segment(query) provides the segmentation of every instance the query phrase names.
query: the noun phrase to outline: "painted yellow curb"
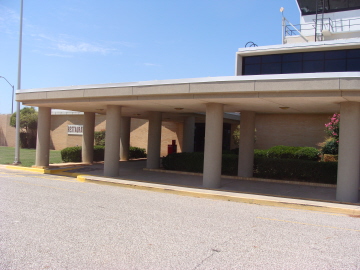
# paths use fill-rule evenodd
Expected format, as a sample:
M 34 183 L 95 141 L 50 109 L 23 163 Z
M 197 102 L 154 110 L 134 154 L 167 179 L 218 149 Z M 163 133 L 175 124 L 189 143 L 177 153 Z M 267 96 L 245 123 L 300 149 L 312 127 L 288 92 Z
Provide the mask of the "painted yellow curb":
M 245 194 L 251 197 L 246 196 L 242 197 L 240 193 L 238 197 L 231 194 L 218 194 L 212 193 L 205 190 L 201 192 L 193 190 L 185 190 L 180 187 L 177 190 L 175 186 L 158 187 L 151 184 L 159 185 L 163 185 L 161 184 L 149 183 L 149 185 L 133 182 L 135 183 L 126 183 L 114 181 L 110 178 L 104 181 L 99 179 L 92 179 L 85 176 L 87 175 L 79 175 L 77 178 L 78 181 L 83 182 L 94 183 L 128 188 L 141 190 L 145 190 L 171 194 L 201 198 L 236 202 L 268 206 L 282 207 L 287 208 L 303 210 L 324 212 L 360 216 L 360 206 L 358 209 L 333 206 L 326 206 L 321 204 L 317 205 L 306 204 L 306 200 L 302 200 L 301 203 L 282 201 L 280 197 L 279 200 L 275 200 L 258 198 L 257 197 L 267 195 L 257 195 L 252 197 L 250 194 Z M 220 193 L 227 193 L 224 191 L 219 191 Z M 132 180 L 124 180 L 128 182 Z

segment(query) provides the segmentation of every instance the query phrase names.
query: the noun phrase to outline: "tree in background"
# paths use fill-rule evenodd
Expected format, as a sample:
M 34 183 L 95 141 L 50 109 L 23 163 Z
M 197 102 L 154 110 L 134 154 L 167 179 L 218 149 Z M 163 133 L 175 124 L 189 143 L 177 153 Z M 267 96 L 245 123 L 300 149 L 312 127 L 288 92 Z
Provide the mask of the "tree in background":
M 20 110 L 20 133 L 21 147 L 24 148 L 35 148 L 36 146 L 36 135 L 37 131 L 38 113 L 35 109 L 34 107 L 24 107 L 24 108 Z M 16 113 L 13 113 L 10 119 L 10 124 L 12 127 L 16 127 Z

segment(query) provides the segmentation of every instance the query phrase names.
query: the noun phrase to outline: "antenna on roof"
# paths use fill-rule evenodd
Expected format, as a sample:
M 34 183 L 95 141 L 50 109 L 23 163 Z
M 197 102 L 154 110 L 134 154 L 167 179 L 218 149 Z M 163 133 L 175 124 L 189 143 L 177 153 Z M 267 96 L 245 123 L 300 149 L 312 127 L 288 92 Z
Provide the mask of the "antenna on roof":
M 250 41 L 246 43 L 245 46 L 246 47 L 258 47 L 258 45 L 251 41 Z

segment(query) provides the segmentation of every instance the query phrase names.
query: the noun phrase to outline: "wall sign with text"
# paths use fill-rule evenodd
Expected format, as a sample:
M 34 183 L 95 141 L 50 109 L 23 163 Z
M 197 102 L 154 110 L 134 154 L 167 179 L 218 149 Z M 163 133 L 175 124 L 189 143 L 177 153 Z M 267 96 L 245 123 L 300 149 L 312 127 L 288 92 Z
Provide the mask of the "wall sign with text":
M 68 135 L 83 135 L 83 125 L 68 125 Z

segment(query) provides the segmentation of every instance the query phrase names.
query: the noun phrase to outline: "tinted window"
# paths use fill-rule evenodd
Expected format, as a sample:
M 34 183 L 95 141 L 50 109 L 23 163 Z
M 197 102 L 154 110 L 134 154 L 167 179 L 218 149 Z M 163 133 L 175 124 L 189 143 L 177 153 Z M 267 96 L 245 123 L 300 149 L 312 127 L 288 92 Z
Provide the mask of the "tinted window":
M 261 62 L 261 56 L 253 56 L 249 57 L 245 57 L 244 59 L 244 63 L 247 64 L 256 64 Z
M 307 61 L 303 63 L 303 72 L 305 73 L 309 73 L 324 72 L 324 62 L 322 61 Z
M 346 51 L 344 50 L 341 50 L 337 51 L 331 51 L 325 52 L 325 59 L 342 59 L 346 58 Z
M 265 63 L 267 64 L 262 64 L 261 70 L 262 74 L 281 74 L 281 63 L 268 63 L 270 64 Z
M 338 72 L 345 71 L 346 69 L 346 59 L 339 59 L 335 60 L 326 60 L 325 63 L 325 72 Z
M 360 49 L 355 49 L 357 50 L 349 50 L 347 51 L 347 55 L 348 59 L 355 58 L 360 58 Z
M 262 56 L 262 63 L 268 63 L 281 62 L 281 55 L 276 55 L 277 54 L 273 55 L 268 55 Z
M 320 60 L 324 59 L 324 52 L 307 52 L 309 53 L 304 53 L 303 56 L 303 60 L 306 61 Z
M 301 73 L 302 71 L 302 62 L 287 62 L 282 64 L 282 72 L 283 74 L 290 73 Z
M 285 62 L 297 61 L 301 61 L 302 59 L 302 53 L 295 53 L 293 54 L 286 54 L 282 55 L 282 61 Z
M 248 65 L 244 67 L 244 69 L 243 74 L 246 75 L 256 75 L 261 74 L 260 64 L 258 65 Z
M 347 71 L 360 71 L 360 59 L 348 59 L 347 62 Z

